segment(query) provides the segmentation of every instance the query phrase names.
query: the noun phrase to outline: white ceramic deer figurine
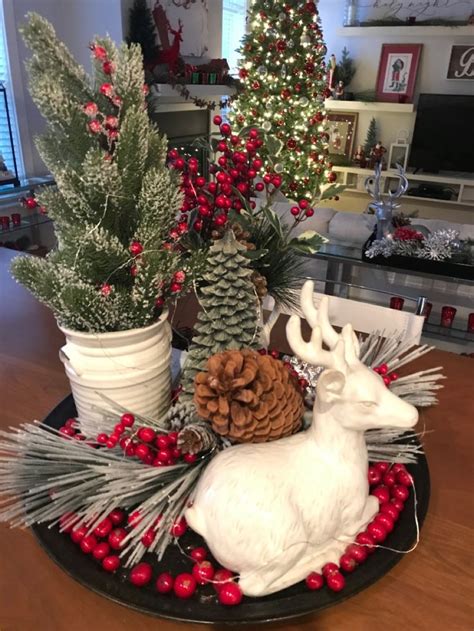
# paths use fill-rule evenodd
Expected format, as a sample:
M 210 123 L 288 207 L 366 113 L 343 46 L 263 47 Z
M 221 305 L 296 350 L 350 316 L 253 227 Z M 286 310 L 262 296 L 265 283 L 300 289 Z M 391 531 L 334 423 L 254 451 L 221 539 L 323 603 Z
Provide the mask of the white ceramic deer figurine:
M 287 325 L 287 339 L 294 353 L 306 362 L 326 368 L 318 380 L 312 425 L 308 430 L 270 443 L 241 445 L 228 448 L 216 456 L 201 476 L 186 516 L 189 525 L 204 537 L 212 553 L 221 564 L 240 574 L 240 586 L 245 595 L 260 596 L 276 592 L 304 579 L 312 571 L 319 571 L 326 562 L 337 562 L 344 549 L 370 521 L 378 510 L 378 500 L 369 494 L 367 477 L 368 461 L 364 433 L 366 429 L 386 427 L 412 428 L 419 418 L 416 408 L 400 399 L 386 388 L 381 377 L 363 364 L 358 358 L 359 348 L 351 325 L 346 325 L 340 335 L 329 324 L 327 298 L 323 298 L 317 312 L 313 302 L 313 283 L 308 281 L 302 290 L 301 301 L 302 310 L 313 331 L 310 342 L 303 341 L 299 316 L 292 316 Z M 322 349 L 324 342 L 330 350 Z

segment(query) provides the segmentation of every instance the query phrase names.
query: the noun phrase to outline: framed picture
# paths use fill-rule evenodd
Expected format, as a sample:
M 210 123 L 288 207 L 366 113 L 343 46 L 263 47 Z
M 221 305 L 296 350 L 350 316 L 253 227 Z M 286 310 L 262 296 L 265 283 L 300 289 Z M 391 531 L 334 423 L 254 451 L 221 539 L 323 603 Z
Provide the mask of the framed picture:
M 474 81 L 474 45 L 454 45 L 451 49 L 451 53 L 447 76 L 448 79 L 458 79 Z
M 406 143 L 398 142 L 392 143 L 390 147 L 389 159 L 388 169 L 396 169 L 398 164 L 402 166 L 405 171 L 407 167 L 409 150 L 410 145 Z
M 383 44 L 382 49 L 378 72 L 376 90 L 377 99 L 380 101 L 390 102 L 409 103 L 413 101 L 414 90 L 415 86 L 418 67 L 421 55 L 422 44 Z
M 341 112 L 335 113 L 329 112 L 327 118 L 329 138 L 329 152 L 331 155 L 350 160 L 352 155 L 353 148 L 357 126 L 358 114 L 351 112 L 345 113 Z

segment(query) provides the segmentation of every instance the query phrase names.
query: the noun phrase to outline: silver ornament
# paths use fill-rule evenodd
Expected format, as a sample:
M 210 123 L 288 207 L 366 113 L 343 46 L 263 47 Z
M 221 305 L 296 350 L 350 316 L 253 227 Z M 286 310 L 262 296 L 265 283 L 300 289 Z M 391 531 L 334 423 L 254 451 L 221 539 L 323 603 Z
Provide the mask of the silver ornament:
M 269 132 L 271 129 L 271 123 L 269 121 L 265 121 L 262 125 L 262 128 L 265 130 L 263 131 Z
M 274 171 L 277 173 L 282 173 L 284 170 L 284 168 L 282 164 L 280 163 L 278 163 L 274 165 Z
M 312 42 L 307 34 L 303 34 L 300 40 L 301 45 L 305 46 L 310 44 Z
M 304 96 L 299 99 L 299 104 L 302 106 L 306 106 L 309 102 L 308 98 Z
M 289 40 L 287 44 L 288 49 L 289 48 L 293 48 L 294 46 L 295 45 L 293 40 Z
M 283 12 L 280 12 L 278 16 L 278 18 L 281 22 L 282 21 L 286 20 L 287 15 Z
M 266 67 L 267 66 L 262 65 L 257 68 L 257 72 L 262 76 L 264 76 L 266 75 L 268 71 Z
M 287 68 L 285 64 L 283 64 L 281 68 L 281 74 L 282 78 L 285 78 L 287 74 Z

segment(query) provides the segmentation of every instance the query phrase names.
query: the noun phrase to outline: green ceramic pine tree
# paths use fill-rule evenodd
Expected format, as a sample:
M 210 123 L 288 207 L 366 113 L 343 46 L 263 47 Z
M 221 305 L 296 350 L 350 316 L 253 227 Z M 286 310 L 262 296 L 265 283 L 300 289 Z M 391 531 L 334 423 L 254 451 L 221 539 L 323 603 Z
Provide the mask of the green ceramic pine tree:
M 235 239 L 233 232 L 228 230 L 223 238 L 211 246 L 208 261 L 208 271 L 204 276 L 205 285 L 201 289 L 200 303 L 201 307 L 196 326 L 197 333 L 194 338 L 187 358 L 182 381 L 183 388 L 191 394 L 195 374 L 202 369 L 207 359 L 214 354 L 229 349 L 238 349 L 255 346 L 259 338 L 259 303 L 254 285 L 250 278 L 252 271 L 249 259 L 242 255 L 247 249 Z
M 366 156 L 369 156 L 372 148 L 374 147 L 377 142 L 377 130 L 376 119 L 372 118 L 370 122 L 365 142 L 364 149 Z

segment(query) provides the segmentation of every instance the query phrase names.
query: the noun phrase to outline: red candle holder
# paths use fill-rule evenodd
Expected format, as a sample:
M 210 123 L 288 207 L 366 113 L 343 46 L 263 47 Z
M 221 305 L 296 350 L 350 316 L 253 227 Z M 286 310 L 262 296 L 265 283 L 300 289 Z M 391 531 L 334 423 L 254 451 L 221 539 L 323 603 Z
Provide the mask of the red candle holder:
M 19 213 L 12 213 L 11 216 L 11 218 L 13 226 L 20 226 L 21 224 L 21 214 Z
M 470 313 L 468 317 L 468 330 L 469 332 L 474 333 L 474 313 Z
M 443 306 L 441 313 L 441 321 L 440 323 L 442 327 L 450 328 L 452 326 L 457 310 L 456 308 L 449 306 Z
M 0 216 L 0 224 L 1 230 L 8 230 L 9 228 L 10 220 L 9 216 Z
M 404 305 L 404 299 L 400 297 L 392 297 L 390 300 L 390 308 L 398 310 L 402 310 Z
M 426 322 L 427 321 L 428 321 L 433 306 L 432 303 L 428 302 L 425 302 L 425 303 L 422 314 L 420 315 L 424 316 Z

